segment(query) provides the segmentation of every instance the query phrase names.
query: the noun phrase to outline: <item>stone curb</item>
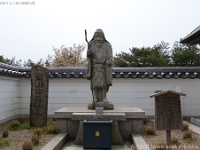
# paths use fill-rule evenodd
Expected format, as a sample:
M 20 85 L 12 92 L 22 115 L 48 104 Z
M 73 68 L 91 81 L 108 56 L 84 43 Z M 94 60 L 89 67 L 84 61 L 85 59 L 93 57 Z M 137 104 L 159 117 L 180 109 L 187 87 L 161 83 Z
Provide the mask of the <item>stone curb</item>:
M 141 135 L 137 134 L 133 134 L 132 132 L 131 136 L 132 134 L 132 140 L 134 145 L 136 149 L 137 150 L 150 150 L 149 146 L 148 146 L 144 140 Z
M 200 135 L 200 127 L 199 127 L 188 122 L 184 122 L 188 124 L 189 124 L 189 129 L 196 133 Z
M 60 150 L 66 143 L 68 139 L 68 133 L 60 133 L 55 137 L 42 148 L 41 150 Z
M 191 118 L 191 123 L 199 127 L 200 127 L 200 119 Z

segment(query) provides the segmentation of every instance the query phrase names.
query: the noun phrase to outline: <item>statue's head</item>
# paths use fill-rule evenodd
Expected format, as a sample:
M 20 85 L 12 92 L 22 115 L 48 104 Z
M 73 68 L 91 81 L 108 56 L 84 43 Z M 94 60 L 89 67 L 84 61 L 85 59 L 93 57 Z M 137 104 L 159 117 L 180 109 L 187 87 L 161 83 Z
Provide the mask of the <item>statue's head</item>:
M 95 43 L 96 45 L 97 43 L 97 46 L 101 47 L 104 41 L 106 41 L 104 33 L 102 29 L 97 29 L 94 34 L 93 39 Z

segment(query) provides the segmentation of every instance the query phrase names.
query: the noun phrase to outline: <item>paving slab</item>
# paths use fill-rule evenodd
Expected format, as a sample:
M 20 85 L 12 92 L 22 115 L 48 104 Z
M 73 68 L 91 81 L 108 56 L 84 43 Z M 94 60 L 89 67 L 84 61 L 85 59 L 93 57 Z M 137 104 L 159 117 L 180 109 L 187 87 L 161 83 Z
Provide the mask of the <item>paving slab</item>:
M 73 141 L 69 141 L 68 143 L 67 141 L 67 145 L 66 143 L 63 148 L 60 150 L 83 150 L 83 145 L 78 145 L 74 144 L 74 142 Z M 126 142 L 122 145 L 112 145 L 112 150 L 132 150 L 133 148 L 133 147 L 132 143 L 127 141 L 128 142 Z M 93 149 L 88 149 L 91 150 Z M 85 150 L 87 150 L 86 148 Z M 96 148 L 95 150 L 97 150 Z

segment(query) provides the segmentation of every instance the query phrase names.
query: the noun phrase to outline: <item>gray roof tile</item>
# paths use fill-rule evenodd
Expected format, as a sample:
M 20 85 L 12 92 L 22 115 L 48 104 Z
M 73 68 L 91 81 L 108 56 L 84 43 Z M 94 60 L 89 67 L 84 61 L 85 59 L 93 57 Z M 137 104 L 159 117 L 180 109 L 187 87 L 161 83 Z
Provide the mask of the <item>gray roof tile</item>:
M 200 37 L 199 39 L 200 33 L 200 26 L 199 26 L 196 28 L 190 33 L 185 37 L 183 39 L 182 38 L 180 42 L 183 43 L 189 44 L 190 45 L 199 44 L 200 42 Z
M 158 79 L 167 78 L 165 79 L 173 78 L 177 79 L 178 78 L 182 78 L 184 79 L 189 78 L 191 79 L 200 78 L 200 67 L 115 67 L 117 68 L 113 68 L 113 78 L 131 78 L 136 79 L 134 78 L 139 78 L 143 79 L 144 78 L 154 79 Z M 54 68 L 56 67 L 52 68 L 48 68 L 49 70 L 49 77 L 52 78 L 86 78 L 86 67 L 62 67 Z M 29 67 L 16 67 L 0 63 L 0 76 L 4 76 L 20 78 L 31 78 L 31 68 Z

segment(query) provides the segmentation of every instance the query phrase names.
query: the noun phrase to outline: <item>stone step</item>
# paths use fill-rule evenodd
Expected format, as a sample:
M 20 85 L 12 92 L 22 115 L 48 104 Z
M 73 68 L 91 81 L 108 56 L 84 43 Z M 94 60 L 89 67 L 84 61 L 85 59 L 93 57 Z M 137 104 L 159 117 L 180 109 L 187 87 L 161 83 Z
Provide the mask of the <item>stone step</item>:
M 68 133 L 60 133 L 55 137 L 40 150 L 60 150 L 63 146 L 63 144 L 64 146 L 66 142 L 67 144 L 68 137 Z
M 150 150 L 149 146 L 148 146 L 144 140 L 141 135 L 137 134 L 132 134 L 132 138 L 133 142 L 134 145 L 136 150 Z

